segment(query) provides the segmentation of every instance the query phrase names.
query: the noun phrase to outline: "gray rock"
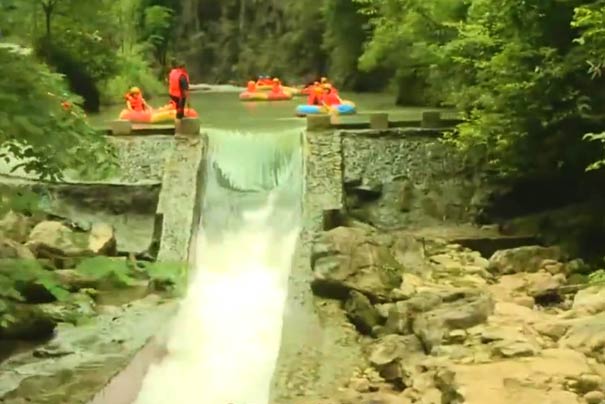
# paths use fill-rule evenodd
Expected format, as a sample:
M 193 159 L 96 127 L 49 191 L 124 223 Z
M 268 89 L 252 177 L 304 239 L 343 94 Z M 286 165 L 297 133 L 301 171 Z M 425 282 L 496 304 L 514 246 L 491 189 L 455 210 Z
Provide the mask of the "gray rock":
M 37 305 L 37 306 L 42 313 L 54 321 L 74 324 L 78 324 L 82 320 L 93 317 L 96 314 L 95 309 L 95 304 L 92 298 L 85 294 L 71 294 L 68 301 L 49 303 Z
M 605 395 L 603 392 L 599 391 L 591 391 L 593 392 L 586 393 L 583 397 L 587 404 L 602 404 L 605 400 Z
M 580 393 L 585 393 L 596 390 L 599 390 L 603 388 L 605 384 L 601 376 L 594 374 L 582 374 L 577 382 L 576 390 Z
M 114 228 L 111 225 L 103 223 L 94 223 L 91 228 L 88 241 L 88 250 L 97 255 L 115 255 L 117 247 L 116 237 Z
M 319 295 L 333 298 L 346 299 L 350 290 L 357 290 L 369 297 L 373 301 L 388 301 L 392 290 L 398 287 L 402 280 L 402 269 L 387 248 L 376 243 L 367 232 L 362 229 L 339 227 L 328 232 L 323 233 L 313 245 L 312 266 L 314 273 L 314 278 L 312 285 L 314 292 Z
M 560 339 L 559 344 L 562 347 L 570 348 L 584 353 L 590 355 L 596 352 L 600 352 L 605 346 L 605 313 L 599 313 L 599 314 L 582 318 L 575 321 L 573 323 L 564 336 Z
M 516 341 L 501 341 L 495 343 L 492 347 L 492 353 L 501 357 L 507 358 L 532 356 L 536 355 L 539 350 L 536 346 L 528 342 Z
M 350 320 L 362 334 L 370 335 L 373 329 L 373 328 L 381 324 L 382 320 L 380 315 L 366 296 L 359 292 L 355 291 L 351 291 L 350 297 L 345 304 L 345 309 Z
M 19 243 L 25 243 L 33 225 L 31 218 L 25 216 L 19 213 L 8 211 L 0 221 L 0 234 L 2 237 L 11 239 Z
M 451 330 L 458 329 L 466 329 L 485 322 L 494 309 L 494 303 L 490 296 L 486 294 L 479 294 L 475 296 L 471 296 L 445 304 L 430 311 L 418 315 L 414 320 L 412 326 L 413 331 L 421 340 L 426 349 L 430 351 L 433 347 L 441 344 L 444 338 Z
M 405 336 L 390 335 L 381 338 L 375 342 L 369 357 L 370 362 L 374 367 L 379 368 L 400 359 L 405 359 L 414 355 L 424 355 L 423 347 L 419 339 L 415 336 L 411 335 Z
M 45 312 L 37 305 L 22 304 L 0 299 L 0 315 L 10 314 L 9 318 L 4 317 L 4 321 L 0 323 L 0 339 L 40 340 L 51 336 L 56 326 L 57 322 L 49 314 Z
M 26 244 L 38 258 L 43 258 L 70 257 L 89 256 L 93 254 L 88 247 L 88 233 L 78 233 L 73 231 L 62 223 L 54 221 L 45 221 L 36 225 L 32 230 Z
M 35 257 L 31 251 L 25 246 L 13 240 L 6 238 L 0 238 L 0 259 L 35 259 Z
M 390 309 L 388 315 L 387 320 L 382 332 L 385 334 L 396 334 L 405 335 L 411 333 L 411 318 L 412 312 L 407 302 L 396 302 Z
M 552 260 L 559 261 L 562 257 L 562 253 L 559 247 L 526 246 L 517 248 L 496 251 L 490 259 L 490 263 L 488 267 L 489 271 L 496 274 L 511 274 L 525 272 L 536 272 L 541 268 L 543 260 Z

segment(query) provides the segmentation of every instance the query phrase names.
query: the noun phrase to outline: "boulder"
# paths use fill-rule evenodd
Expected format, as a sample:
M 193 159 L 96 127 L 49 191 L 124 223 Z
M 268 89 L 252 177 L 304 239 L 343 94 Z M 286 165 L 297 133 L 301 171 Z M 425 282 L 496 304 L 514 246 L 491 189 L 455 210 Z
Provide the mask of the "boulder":
M 349 296 L 349 291 L 356 290 L 366 295 L 373 301 L 389 301 L 392 290 L 399 287 L 402 281 L 402 268 L 391 254 L 388 249 L 375 241 L 368 232 L 357 228 L 339 227 L 321 234 L 314 244 L 312 250 L 312 265 L 314 276 L 312 284 L 313 289 L 316 294 L 332 298 L 345 299 Z
M 395 334 L 405 335 L 412 333 L 412 320 L 418 313 L 422 313 L 430 310 L 440 305 L 443 301 L 442 297 L 434 293 L 426 292 L 416 293 L 412 298 L 405 301 L 399 301 L 392 305 L 389 309 L 386 323 L 381 332 L 386 335 Z
M 530 297 L 532 297 L 537 304 L 546 305 L 550 303 L 559 303 L 562 301 L 562 297 L 560 293 L 560 287 L 565 284 L 566 278 L 562 275 L 556 275 L 554 276 L 550 273 L 541 270 L 535 273 L 526 274 L 527 288 L 527 292 Z
M 403 370 L 401 367 L 400 361 L 410 362 L 424 356 L 423 346 L 418 338 L 412 335 L 404 336 L 390 335 L 381 338 L 374 344 L 370 353 L 369 358 L 371 365 L 377 369 L 385 380 L 392 381 L 403 378 Z
M 573 300 L 572 310 L 577 313 L 588 314 L 594 314 L 605 311 L 605 288 L 598 286 L 594 286 L 578 291 Z
M 113 226 L 103 223 L 94 223 L 91 228 L 88 239 L 88 248 L 93 254 L 100 255 L 115 255 L 117 247 L 115 232 Z
M 8 211 L 0 221 L 0 236 L 6 238 L 13 240 L 19 243 L 25 243 L 32 227 L 32 220 L 28 217 L 16 212 Z
M 587 393 L 583 396 L 583 397 L 587 404 L 602 404 L 605 400 L 605 395 L 603 392 L 599 391 L 592 391 Z
M 605 346 L 605 313 L 599 313 L 599 314 L 582 318 L 575 320 L 564 335 L 559 342 L 560 347 L 569 348 L 588 354 L 597 354 L 601 356 Z
M 68 269 L 64 269 L 62 270 L 55 270 L 54 272 L 60 284 L 67 289 L 73 292 L 83 289 L 89 288 L 94 289 L 98 288 L 100 280 L 95 278 L 84 275 L 76 270 Z
M 537 272 L 542 266 L 543 260 L 551 260 L 558 261 L 562 258 L 562 254 L 560 248 L 556 247 L 528 246 L 497 251 L 491 256 L 488 268 L 489 271 L 495 274 L 511 274 L 525 272 Z
M 0 339 L 38 340 L 50 337 L 52 335 L 57 323 L 52 317 L 40 309 L 39 305 L 35 305 L 16 303 L 2 299 L 0 301 L 0 319 L 4 320 L 0 322 Z
M 400 233 L 395 235 L 395 238 L 391 250 L 394 257 L 403 267 L 408 272 L 421 274 L 425 272 L 429 266 L 425 255 L 425 251 L 423 243 L 415 237 L 408 234 Z
M 89 256 L 93 254 L 89 249 L 88 234 L 75 232 L 61 222 L 53 221 L 45 221 L 36 225 L 32 230 L 26 244 L 35 255 L 39 258 L 47 258 L 54 259 L 56 258 Z
M 523 341 L 500 341 L 495 343 L 492 347 L 492 353 L 497 356 L 505 358 L 520 357 L 534 356 L 539 352 L 539 348 L 533 344 Z
M 494 309 L 494 303 L 489 295 L 481 292 L 476 294 L 468 294 L 460 299 L 446 303 L 434 309 L 418 315 L 414 320 L 412 326 L 415 335 L 419 337 L 425 347 L 429 352 L 432 348 L 441 344 L 444 338 L 448 335 L 451 330 L 460 329 L 464 330 L 485 322 Z
M 356 291 L 351 291 L 349 299 L 345 302 L 345 309 L 350 320 L 356 327 L 360 333 L 368 335 L 371 334 L 374 327 L 379 326 L 382 321 L 381 316 L 371 303 L 367 297 L 361 293 Z
M 58 302 L 36 305 L 42 313 L 53 321 L 66 323 L 77 324 L 82 320 L 93 316 L 96 314 L 95 309 L 95 304 L 92 298 L 85 294 L 72 294 L 67 302 Z
M 34 254 L 25 246 L 11 239 L 5 238 L 0 238 L 0 259 L 35 259 Z

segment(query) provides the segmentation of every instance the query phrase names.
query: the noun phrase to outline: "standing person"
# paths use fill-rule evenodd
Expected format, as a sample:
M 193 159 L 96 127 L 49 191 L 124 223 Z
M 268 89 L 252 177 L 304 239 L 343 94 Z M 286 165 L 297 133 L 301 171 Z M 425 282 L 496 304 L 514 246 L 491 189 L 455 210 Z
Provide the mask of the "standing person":
M 176 116 L 177 120 L 183 119 L 185 112 L 185 106 L 187 101 L 189 88 L 189 76 L 184 64 L 185 63 L 174 63 L 171 71 L 170 71 L 168 79 L 169 83 L 169 94 L 171 99 L 176 105 L 177 112 Z

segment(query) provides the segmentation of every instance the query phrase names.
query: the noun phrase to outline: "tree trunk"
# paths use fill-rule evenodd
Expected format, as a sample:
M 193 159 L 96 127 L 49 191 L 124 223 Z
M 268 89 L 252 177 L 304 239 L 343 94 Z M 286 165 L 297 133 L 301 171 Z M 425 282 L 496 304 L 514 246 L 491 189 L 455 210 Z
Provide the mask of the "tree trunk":
M 46 2 L 43 1 L 41 4 L 45 14 L 46 37 L 46 38 L 50 40 L 51 36 L 51 23 L 52 13 L 53 13 L 56 2 L 56 0 L 50 0 Z

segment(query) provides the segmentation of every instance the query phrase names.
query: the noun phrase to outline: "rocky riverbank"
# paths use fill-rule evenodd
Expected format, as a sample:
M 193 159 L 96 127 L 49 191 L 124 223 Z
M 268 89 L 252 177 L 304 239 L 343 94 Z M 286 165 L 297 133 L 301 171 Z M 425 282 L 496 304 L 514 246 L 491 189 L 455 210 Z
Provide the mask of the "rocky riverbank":
M 312 251 L 313 291 L 317 296 L 341 303 L 340 309 L 348 318 L 364 351 L 365 365 L 351 371 L 351 381 L 340 388 L 338 397 L 312 403 L 393 403 L 485 403 L 487 396 L 492 403 L 600 403 L 604 400 L 605 370 L 603 351 L 605 344 L 605 288 L 578 283 L 588 269 L 581 260 L 569 260 L 559 248 L 531 245 L 495 251 L 491 256 L 483 257 L 481 253 L 437 237 L 417 235 L 400 231 L 380 232 L 366 225 L 358 227 L 340 227 L 318 234 Z
M 22 178 L 4 177 L 0 193 L 10 199 L 19 193 L 37 199 L 34 203 L 9 212 L 0 221 L 0 402 L 15 404 L 28 403 L 53 404 L 88 403 L 121 374 L 150 342 L 159 337 L 176 311 L 175 295 L 179 295 L 186 283 L 190 241 L 199 216 L 199 187 L 204 146 L 202 141 L 195 142 L 138 138 L 119 145 L 120 175 L 113 182 L 51 184 L 41 183 Z M 129 386 L 138 386 L 141 374 L 129 381 Z M 162 148 L 162 153 L 148 153 Z M 148 365 L 142 364 L 143 375 Z M 110 397 L 120 396 L 111 391 Z

